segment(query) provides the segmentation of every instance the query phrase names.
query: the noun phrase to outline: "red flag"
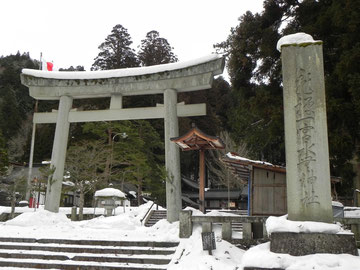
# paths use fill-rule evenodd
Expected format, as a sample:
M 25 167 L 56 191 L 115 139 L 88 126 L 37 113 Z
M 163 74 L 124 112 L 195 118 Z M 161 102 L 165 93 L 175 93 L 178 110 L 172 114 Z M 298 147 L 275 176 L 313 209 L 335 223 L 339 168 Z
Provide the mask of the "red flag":
M 47 63 L 47 70 L 49 71 L 53 71 L 53 63 L 49 62 L 45 62 Z
M 42 60 L 42 70 L 49 71 L 53 71 L 53 64 L 52 62 L 48 62 L 43 59 Z

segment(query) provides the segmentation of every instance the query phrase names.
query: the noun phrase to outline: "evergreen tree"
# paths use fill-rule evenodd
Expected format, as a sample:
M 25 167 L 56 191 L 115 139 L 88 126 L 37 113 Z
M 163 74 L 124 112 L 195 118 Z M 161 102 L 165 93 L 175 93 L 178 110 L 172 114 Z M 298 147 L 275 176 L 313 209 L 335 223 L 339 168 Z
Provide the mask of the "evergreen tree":
M 7 171 L 8 163 L 7 149 L 6 148 L 5 140 L 2 135 L 0 129 L 0 176 L 4 175 Z
M 126 28 L 119 24 L 114 26 L 112 30 L 110 35 L 108 35 L 103 43 L 98 47 L 100 51 L 93 64 L 91 70 L 102 70 L 117 69 L 124 68 L 135 67 L 139 65 L 137 57 L 134 51 L 130 46 L 132 43 L 131 37 Z
M 160 38 L 159 32 L 152 30 L 146 34 L 146 38 L 141 41 L 141 46 L 138 55 L 140 62 L 142 66 L 149 66 L 177 62 L 178 60 L 175 54 L 172 52 L 173 48 L 165 38 Z
M 141 120 L 135 121 L 126 121 L 103 123 L 88 123 L 84 125 L 84 132 L 89 136 L 95 136 L 95 138 L 102 139 L 111 149 L 108 162 L 106 166 L 110 166 L 109 172 L 110 176 L 110 181 L 115 188 L 122 189 L 124 182 L 130 182 L 136 185 L 138 189 L 139 197 L 143 191 L 150 193 L 152 198 L 160 203 L 165 203 L 165 197 L 164 170 L 163 143 L 156 131 L 148 121 Z
M 235 140 L 243 139 L 253 154 L 252 158 L 261 158 L 276 163 L 285 163 L 283 116 L 281 62 L 279 53 L 276 49 L 276 43 L 282 35 L 298 32 L 305 32 L 324 42 L 324 56 L 325 82 L 327 101 L 328 126 L 331 173 L 337 176 L 342 176 L 348 183 L 352 183 L 352 169 L 349 163 L 358 148 L 359 134 L 360 112 L 359 108 L 360 88 L 359 62 L 360 52 L 360 37 L 357 33 L 360 25 L 360 6 L 358 1 L 336 0 L 306 0 L 302 1 L 290 0 L 265 0 L 264 5 L 264 10 L 261 14 L 248 12 L 240 18 L 239 25 L 231 29 L 231 33 L 226 41 L 216 46 L 226 52 L 229 56 L 228 67 L 233 90 L 232 107 L 229 117 L 229 125 L 232 129 Z
M 33 110 L 34 100 L 29 95 L 27 87 L 21 84 L 20 77 L 21 70 L 24 68 L 31 68 L 33 69 L 38 67 L 38 63 L 30 58 L 28 53 L 21 54 L 19 52 L 15 55 L 11 55 L 4 57 L 0 57 L 0 129 L 3 135 L 7 140 L 16 134 L 22 125 L 22 121 L 26 121 L 28 114 Z
M 275 1 L 266 1 L 264 4 L 265 9 L 262 15 L 248 12 L 240 18 L 240 24 L 231 30 L 231 34 L 226 42 L 216 46 L 226 50 L 229 55 L 228 68 L 233 90 L 232 95 L 232 109 L 229 115 L 229 126 L 236 142 L 244 141 L 249 148 L 250 158 L 259 159 L 265 159 L 277 163 L 282 163 L 285 161 L 282 101 L 280 54 L 276 50 L 276 43 L 280 36 L 278 31 L 285 7 L 278 7 Z
M 85 71 L 84 66 L 79 65 L 75 67 L 71 66 L 68 68 L 60 68 L 59 71 Z
M 20 78 L 21 70 L 24 68 L 38 69 L 39 63 L 31 59 L 28 52 L 21 55 L 19 51 L 16 55 L 2 56 L 0 58 L 0 131 L 6 143 L 3 149 L 7 154 L 7 160 L 22 162 L 25 161 L 22 156 L 23 149 L 17 149 L 20 151 L 13 151 L 13 145 L 15 141 L 22 142 L 19 146 L 23 148 L 28 136 L 30 135 L 29 130 L 25 128 L 31 120 L 30 116 L 34 105 L 34 100 L 29 96 L 29 92 L 27 87 L 21 84 Z

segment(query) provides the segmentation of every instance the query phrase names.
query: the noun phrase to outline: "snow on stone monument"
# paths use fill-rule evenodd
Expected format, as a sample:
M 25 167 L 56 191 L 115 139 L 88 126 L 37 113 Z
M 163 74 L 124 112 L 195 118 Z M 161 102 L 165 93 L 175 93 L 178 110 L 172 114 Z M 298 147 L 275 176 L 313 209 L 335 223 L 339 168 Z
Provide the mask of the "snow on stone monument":
M 283 88 L 285 132 L 287 179 L 288 216 L 289 220 L 306 221 L 332 222 L 331 194 L 329 160 L 325 94 L 322 47 L 322 41 L 314 41 L 312 37 L 303 32 L 283 37 L 278 42 L 277 48 L 281 52 L 283 76 Z

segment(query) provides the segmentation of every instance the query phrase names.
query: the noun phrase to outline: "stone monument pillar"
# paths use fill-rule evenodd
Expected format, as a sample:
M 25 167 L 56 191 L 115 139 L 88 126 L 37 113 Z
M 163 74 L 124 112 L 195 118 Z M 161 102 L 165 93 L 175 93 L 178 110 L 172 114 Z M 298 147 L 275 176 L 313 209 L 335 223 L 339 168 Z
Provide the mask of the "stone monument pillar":
M 181 189 L 180 157 L 179 149 L 176 144 L 171 142 L 169 138 L 178 137 L 179 135 L 178 123 L 177 108 L 177 91 L 173 89 L 168 89 L 164 91 L 164 99 L 165 113 L 164 117 L 165 133 L 165 163 L 168 176 L 166 180 L 166 197 L 167 219 L 169 222 L 178 221 L 179 219 L 179 214 L 182 208 Z
M 48 186 L 46 196 L 45 209 L 52 212 L 58 212 L 59 210 L 61 192 L 63 179 L 67 145 L 68 141 L 69 129 L 70 124 L 68 120 L 69 113 L 72 107 L 73 98 L 68 96 L 61 96 L 59 104 L 59 108 L 56 125 L 54 141 L 51 160 L 51 168 L 55 168 L 53 175 L 49 178 L 48 182 Z
M 314 221 L 331 223 L 333 219 L 331 199 L 331 193 L 329 159 L 324 78 L 322 46 L 322 41 L 313 41 L 312 36 L 302 33 L 286 36 L 279 40 L 277 49 L 281 48 L 281 53 L 283 77 L 283 88 L 285 131 L 285 143 L 286 151 L 288 219 L 298 221 Z

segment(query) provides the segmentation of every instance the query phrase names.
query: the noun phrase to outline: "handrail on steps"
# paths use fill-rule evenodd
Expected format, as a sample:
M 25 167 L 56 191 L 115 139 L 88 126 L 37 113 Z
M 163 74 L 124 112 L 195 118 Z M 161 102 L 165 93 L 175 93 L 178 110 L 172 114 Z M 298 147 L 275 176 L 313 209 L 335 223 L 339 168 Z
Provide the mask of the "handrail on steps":
M 142 219 L 140 220 L 141 224 L 142 226 L 143 224 L 141 223 L 145 220 L 151 209 L 155 203 L 156 202 L 153 202 L 149 209 L 147 211 Z

